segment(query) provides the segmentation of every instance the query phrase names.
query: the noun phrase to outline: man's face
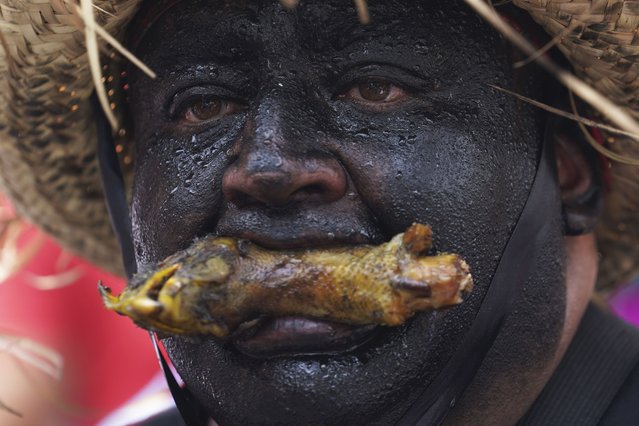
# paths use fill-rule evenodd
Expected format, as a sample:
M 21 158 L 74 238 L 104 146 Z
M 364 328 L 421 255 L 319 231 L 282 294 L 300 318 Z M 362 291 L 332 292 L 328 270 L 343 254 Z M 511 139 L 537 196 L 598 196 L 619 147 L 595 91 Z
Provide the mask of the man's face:
M 280 344 L 274 349 L 268 341 L 252 341 L 258 352 L 248 356 L 240 343 L 170 337 L 164 342 L 177 369 L 195 395 L 223 424 L 274 423 L 364 423 L 393 421 L 406 410 L 456 350 L 472 322 L 524 204 L 535 173 L 543 133 L 536 112 L 491 88 L 491 84 L 530 94 L 541 92 L 538 81 L 513 71 L 510 48 L 458 1 L 407 2 L 369 1 L 372 24 L 360 26 L 351 1 L 304 1 L 291 12 L 274 0 L 262 2 L 184 1 L 160 17 L 139 44 L 135 53 L 160 75 L 154 82 L 133 71 L 130 99 L 137 145 L 133 205 L 134 236 L 139 265 L 148 265 L 190 245 L 194 238 L 212 234 L 246 238 L 274 249 L 384 242 L 416 221 L 432 226 L 436 251 L 460 253 L 470 264 L 476 287 L 464 304 L 446 311 L 421 313 L 399 328 L 379 328 L 371 334 L 312 321 L 283 319 L 268 333 Z M 525 374 L 547 360 L 553 351 L 563 316 L 562 262 L 533 259 L 535 273 L 524 294 L 535 303 L 523 302 L 498 340 L 515 364 L 508 367 Z M 560 231 L 557 225 L 554 239 L 546 242 L 548 259 L 560 258 Z M 351 344 L 348 350 L 337 346 L 330 336 L 339 330 Z M 534 339 L 520 337 L 523 329 L 534 332 Z M 364 333 L 367 340 L 351 336 Z

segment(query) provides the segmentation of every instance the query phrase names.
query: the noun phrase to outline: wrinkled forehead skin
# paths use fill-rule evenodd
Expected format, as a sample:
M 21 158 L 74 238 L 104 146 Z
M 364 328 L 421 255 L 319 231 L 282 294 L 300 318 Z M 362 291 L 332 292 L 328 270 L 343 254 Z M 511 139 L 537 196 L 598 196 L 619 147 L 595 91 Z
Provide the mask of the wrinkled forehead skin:
M 454 354 L 475 316 L 532 184 L 543 136 L 543 121 L 536 111 L 490 88 L 490 83 L 540 98 L 544 81 L 532 72 L 513 70 L 513 51 L 459 1 L 398 2 L 369 1 L 372 24 L 361 27 L 351 1 L 303 1 L 295 11 L 287 10 L 276 1 L 252 2 L 182 1 L 158 19 L 136 46 L 136 54 L 160 75 L 152 81 L 131 69 L 130 106 L 135 129 L 136 157 L 133 208 L 134 239 L 139 264 L 150 264 L 188 246 L 195 238 L 212 233 L 285 243 L 305 240 L 309 246 L 325 244 L 329 234 L 379 243 L 416 221 L 433 226 L 436 250 L 460 253 L 471 266 L 477 288 L 461 306 L 444 311 L 419 314 L 402 327 L 382 330 L 369 344 L 354 351 L 332 355 L 255 359 L 239 354 L 232 346 L 207 339 L 166 338 L 170 358 L 198 400 L 223 424 L 387 424 L 399 419 Z M 540 374 L 554 353 L 564 314 L 563 259 L 558 195 L 551 193 L 557 209 L 546 212 L 554 230 L 541 258 L 531 259 L 534 271 L 486 362 L 456 411 L 479 412 L 502 403 L 505 383 L 518 383 L 509 393 L 509 403 L 517 405 L 521 387 L 539 389 Z M 274 210 L 265 202 L 243 204 L 229 198 L 225 179 L 231 172 L 250 175 L 248 168 L 273 167 L 277 163 L 304 169 L 308 163 L 339 170 L 344 190 L 336 195 L 302 198 Z M 192 92 L 242 104 L 243 108 L 210 122 L 187 127 L 172 112 L 177 101 Z M 359 82 L 372 78 L 390 82 L 404 93 L 402 101 L 391 105 L 362 105 L 347 95 Z

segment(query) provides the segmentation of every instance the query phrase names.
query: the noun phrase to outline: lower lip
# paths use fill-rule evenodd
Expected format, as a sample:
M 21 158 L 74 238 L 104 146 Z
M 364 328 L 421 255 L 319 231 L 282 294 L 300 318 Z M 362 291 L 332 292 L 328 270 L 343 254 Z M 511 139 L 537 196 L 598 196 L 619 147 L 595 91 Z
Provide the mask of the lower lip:
M 301 317 L 285 317 L 268 319 L 252 330 L 248 331 L 233 340 L 234 346 L 245 355 L 256 358 L 267 358 L 344 353 L 357 349 L 370 340 L 374 335 L 377 328 L 375 325 L 356 326 Z

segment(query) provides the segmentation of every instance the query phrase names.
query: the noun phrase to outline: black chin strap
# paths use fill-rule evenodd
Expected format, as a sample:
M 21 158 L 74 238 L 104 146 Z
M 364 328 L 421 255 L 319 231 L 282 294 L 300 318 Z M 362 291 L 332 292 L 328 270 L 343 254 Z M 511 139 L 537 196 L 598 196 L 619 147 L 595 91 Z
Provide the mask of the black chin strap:
M 438 375 L 398 423 L 400 425 L 440 425 L 478 371 L 481 364 L 496 338 L 505 319 L 519 295 L 524 284 L 532 271 L 533 260 L 538 257 L 548 230 L 547 212 L 552 210 L 556 185 L 548 147 L 543 146 L 537 172 L 526 203 L 503 253 L 492 281 L 485 295 L 479 311 L 461 346 Z M 111 129 L 94 95 L 94 108 L 97 119 L 100 169 L 107 205 L 113 226 L 120 244 L 127 277 L 131 277 L 137 269 L 133 248 L 130 219 L 121 170 L 113 142 Z M 204 409 L 188 390 L 179 386 L 159 348 L 155 334 L 150 334 L 169 387 L 179 411 L 188 426 L 205 426 L 209 419 Z
M 132 238 L 131 222 L 125 193 L 122 173 L 113 140 L 111 128 L 104 114 L 95 94 L 92 94 L 92 101 L 97 123 L 98 151 L 98 159 L 103 189 L 110 220 L 120 247 L 125 272 L 129 280 L 137 271 L 137 266 Z
M 94 93 L 92 101 L 97 124 L 98 148 L 98 158 L 103 188 L 110 219 L 120 245 L 125 271 L 129 280 L 137 270 L 131 228 L 131 223 L 122 174 L 114 144 L 110 126 Z M 157 339 L 154 333 L 150 333 L 153 344 L 169 388 L 177 407 L 187 426 L 207 426 L 209 418 L 204 409 L 187 389 L 180 387 L 159 347 Z
M 495 274 L 485 295 L 480 308 L 462 344 L 442 370 L 398 423 L 400 425 L 441 425 L 479 369 L 481 364 L 494 342 L 506 317 L 510 312 L 533 268 L 533 260 L 537 259 L 543 248 L 543 242 L 550 231 L 548 216 L 548 212 L 552 210 L 557 186 L 549 148 L 545 143 L 542 149 L 536 175 L 527 200 L 516 225 L 503 252 Z

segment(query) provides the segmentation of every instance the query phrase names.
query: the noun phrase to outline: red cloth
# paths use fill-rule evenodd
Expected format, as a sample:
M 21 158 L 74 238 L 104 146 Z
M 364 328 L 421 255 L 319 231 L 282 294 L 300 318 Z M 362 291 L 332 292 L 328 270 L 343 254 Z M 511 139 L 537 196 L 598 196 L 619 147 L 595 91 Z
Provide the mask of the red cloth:
M 74 406 L 79 405 L 84 412 L 73 420 L 73 424 L 95 424 L 97 420 L 126 401 L 148 382 L 158 371 L 158 364 L 147 333 L 135 327 L 130 320 L 107 311 L 102 305 L 96 285 L 100 279 L 118 293 L 124 286 L 123 280 L 100 270 L 75 256 L 61 269 L 59 264 L 60 256 L 68 256 L 50 239 L 45 237 L 44 244 L 35 257 L 19 272 L 0 285 L 0 333 L 25 336 L 55 349 L 63 355 L 65 362 L 63 381 L 70 392 L 64 398 Z M 79 271 L 79 276 L 69 285 L 50 290 L 36 289 L 37 276 L 45 276 L 71 270 Z M 27 241 L 37 236 L 39 232 L 31 227 L 21 239 L 21 247 Z

